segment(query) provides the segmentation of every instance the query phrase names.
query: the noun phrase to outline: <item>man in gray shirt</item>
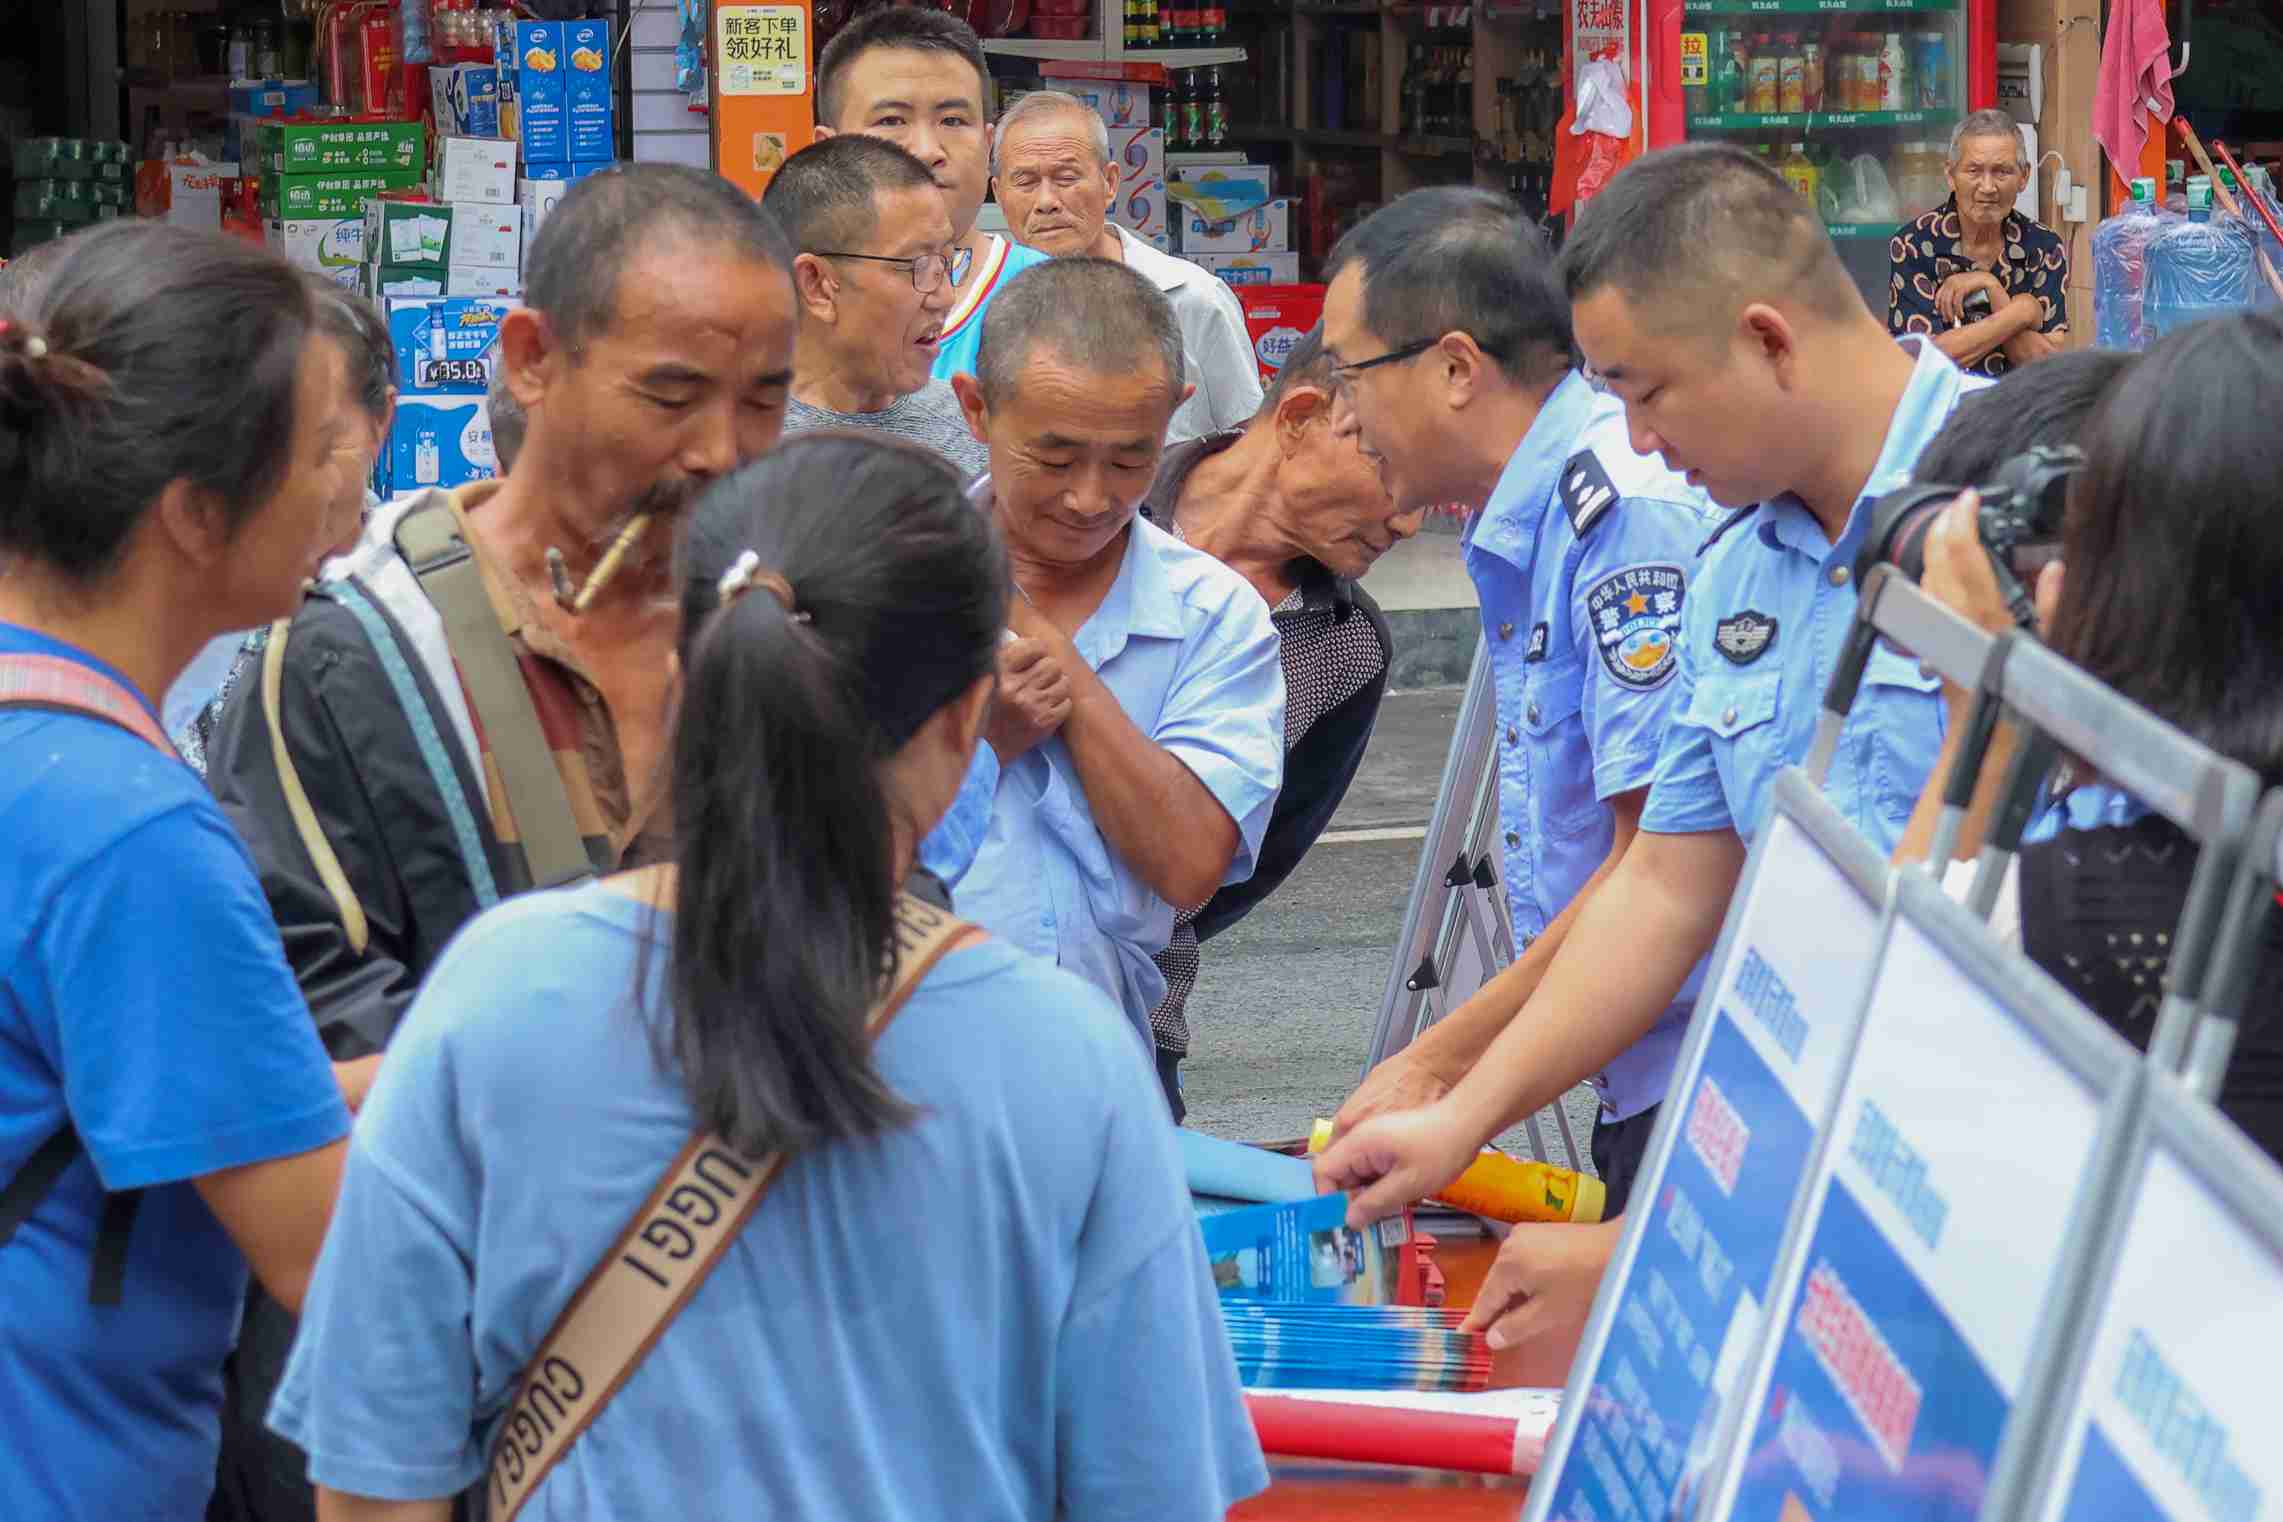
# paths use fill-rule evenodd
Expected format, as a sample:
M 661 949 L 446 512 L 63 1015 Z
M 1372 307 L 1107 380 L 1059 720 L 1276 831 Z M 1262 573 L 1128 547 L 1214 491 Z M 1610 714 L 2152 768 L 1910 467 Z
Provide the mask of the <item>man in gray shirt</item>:
M 972 436 L 949 385 L 931 378 L 939 337 L 967 254 L 955 245 L 944 199 L 927 167 L 908 151 L 881 138 L 854 134 L 828 137 L 794 155 L 772 179 L 762 199 L 798 250 L 793 272 L 799 312 L 794 370 L 784 427 L 786 433 L 833 426 L 884 430 L 931 447 L 971 476 L 986 468 L 986 447 Z

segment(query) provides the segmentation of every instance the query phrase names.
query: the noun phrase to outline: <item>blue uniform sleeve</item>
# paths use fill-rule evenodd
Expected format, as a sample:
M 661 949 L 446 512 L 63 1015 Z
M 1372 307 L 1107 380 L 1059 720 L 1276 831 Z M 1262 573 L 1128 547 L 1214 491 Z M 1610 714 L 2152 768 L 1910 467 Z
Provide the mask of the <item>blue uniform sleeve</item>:
M 944 882 L 947 888 L 955 889 L 973 863 L 988 832 L 1001 768 L 997 755 L 989 743 L 979 741 L 966 776 L 946 815 L 921 843 L 918 855 L 920 865 Z
M 1194 772 L 1236 823 L 1242 840 L 1222 883 L 1241 883 L 1250 877 L 1283 780 L 1285 686 L 1280 663 L 1280 643 L 1265 605 L 1257 596 L 1231 597 L 1189 645 L 1151 737 Z
M 1056 1356 L 1058 1457 L 1063 1515 L 1095 1522 L 1218 1522 L 1233 1504 L 1265 1488 L 1268 1474 L 1247 1412 L 1174 1138 L 1138 1045 L 1112 1053 L 1127 1072 L 1113 1090 L 1095 1190 L 1078 1243 L 1078 1266 Z
M 1586 538 L 1571 586 L 1571 620 L 1586 681 L 1581 711 L 1593 759 L 1595 797 L 1602 799 L 1649 787 L 1682 684 L 1679 675 L 1685 652 L 1689 573 L 1706 526 L 1702 515 L 1689 506 L 1630 497 L 1616 505 Z
M 69 1112 L 106 1190 L 146 1188 L 314 1150 L 346 1135 L 350 1120 L 305 1003 L 296 987 L 247 851 L 203 793 L 138 825 L 75 873 L 40 923 L 30 976 L 42 986 L 33 1004 L 56 1012 L 55 1056 Z
M 1718 659 L 1712 643 L 1716 603 L 1712 575 L 1698 562 L 1698 574 L 1685 609 L 1679 663 L 1668 699 L 1669 724 L 1659 748 L 1641 824 L 1643 831 L 1664 834 L 1708 832 L 1735 827 L 1714 756 L 1712 732 L 1693 718 L 1696 690 L 1705 662 Z
M 474 1408 L 479 1372 L 470 1330 L 474 1304 L 476 1182 L 469 1159 L 455 1139 L 464 1134 L 445 1028 L 429 1006 L 465 977 L 480 985 L 513 973 L 482 954 L 490 942 L 463 940 L 432 975 L 411 1017 L 401 1026 L 352 1140 L 340 1197 L 308 1291 L 290 1360 L 268 1416 L 270 1426 L 306 1451 L 313 1481 L 351 1494 L 395 1501 L 451 1496 L 479 1480 L 484 1468 Z

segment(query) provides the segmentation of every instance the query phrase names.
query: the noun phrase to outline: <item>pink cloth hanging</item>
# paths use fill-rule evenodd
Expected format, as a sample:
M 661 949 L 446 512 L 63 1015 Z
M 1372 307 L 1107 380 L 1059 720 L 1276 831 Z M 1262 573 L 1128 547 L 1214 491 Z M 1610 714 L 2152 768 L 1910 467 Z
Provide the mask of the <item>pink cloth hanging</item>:
M 2159 132 L 2174 110 L 2169 53 L 2170 44 L 2162 0 L 2113 0 L 2104 38 L 2093 106 L 2093 131 L 2121 179 L 2129 180 L 2137 173 L 2151 121 Z

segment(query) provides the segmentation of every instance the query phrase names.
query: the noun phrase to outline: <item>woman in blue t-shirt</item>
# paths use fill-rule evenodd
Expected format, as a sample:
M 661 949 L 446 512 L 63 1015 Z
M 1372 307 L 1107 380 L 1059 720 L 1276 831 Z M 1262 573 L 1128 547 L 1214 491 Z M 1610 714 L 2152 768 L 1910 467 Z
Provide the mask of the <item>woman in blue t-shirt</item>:
M 320 553 L 339 537 L 336 449 L 349 420 L 342 351 L 318 329 L 310 286 L 280 259 L 236 240 L 150 222 L 113 222 L 63 240 L 0 285 L 0 1518 L 198 1519 L 214 1482 L 223 1367 L 252 1270 L 284 1305 L 300 1302 L 339 1182 L 349 1113 L 282 953 L 251 859 L 196 776 L 165 744 L 155 704 L 208 639 L 291 613 Z
M 573 1401 L 589 1424 L 533 1489 L 520 1518 L 643 1517 L 1212 1519 L 1265 1483 L 1174 1144 L 1146 1055 L 1116 1010 L 1082 981 L 976 933 L 951 946 L 873 1041 L 865 1021 L 894 964 L 897 886 L 965 778 L 992 691 L 1010 584 L 1003 547 L 932 452 L 876 436 L 824 430 L 789 441 L 705 495 L 684 538 L 680 714 L 671 754 L 674 864 L 500 905 L 464 930 L 411 1007 L 352 1144 L 344 1190 L 271 1421 L 309 1454 L 323 1516 L 443 1521 L 455 1492 L 523 1468 L 518 1456 L 486 1475 L 501 1414 L 550 1329 L 700 1128 L 752 1159 L 782 1150 L 792 1160 L 675 1319 L 609 1396 Z M 509 1449 L 540 1440 L 519 1407 Z

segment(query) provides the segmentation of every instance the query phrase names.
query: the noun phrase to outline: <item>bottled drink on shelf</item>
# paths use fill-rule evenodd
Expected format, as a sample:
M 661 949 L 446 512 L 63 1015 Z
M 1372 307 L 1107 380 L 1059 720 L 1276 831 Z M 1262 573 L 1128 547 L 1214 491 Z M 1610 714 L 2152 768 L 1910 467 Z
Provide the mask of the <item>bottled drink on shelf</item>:
M 1399 135 L 1416 136 L 1424 133 L 1426 100 L 1427 48 L 1423 41 L 1414 41 L 1410 46 L 1400 90 L 1400 108 Z
M 1780 106 L 1780 61 L 1773 39 L 1767 34 L 1755 34 L 1751 42 L 1748 111 L 1760 114 L 1774 114 Z
M 1882 111 L 1900 111 L 1912 109 L 1914 98 L 1908 55 L 1901 33 L 1889 32 L 1884 35 L 1877 59 L 1878 100 L 1875 109 Z
M 1805 60 L 1798 34 L 1788 32 L 1778 35 L 1776 47 L 1778 66 L 1778 110 L 1788 114 L 1797 114 L 1806 111 L 1805 76 Z
M 1819 208 L 1820 173 L 1807 156 L 1804 142 L 1795 142 L 1789 145 L 1787 154 L 1778 166 L 1779 173 L 1790 187 L 1813 207 Z
M 1207 148 L 1220 148 L 1227 142 L 1229 125 L 1221 71 L 1217 65 L 1204 70 L 1206 76 L 1202 105 L 1203 140 Z
M 1748 109 L 1749 38 L 1742 30 L 1730 29 L 1717 34 L 1721 49 L 1713 58 L 1713 75 L 1708 105 L 1714 113 L 1735 113 Z
M 1826 62 L 1824 45 L 1817 41 L 1804 39 L 1801 45 L 1803 110 L 1813 112 L 1825 110 Z

